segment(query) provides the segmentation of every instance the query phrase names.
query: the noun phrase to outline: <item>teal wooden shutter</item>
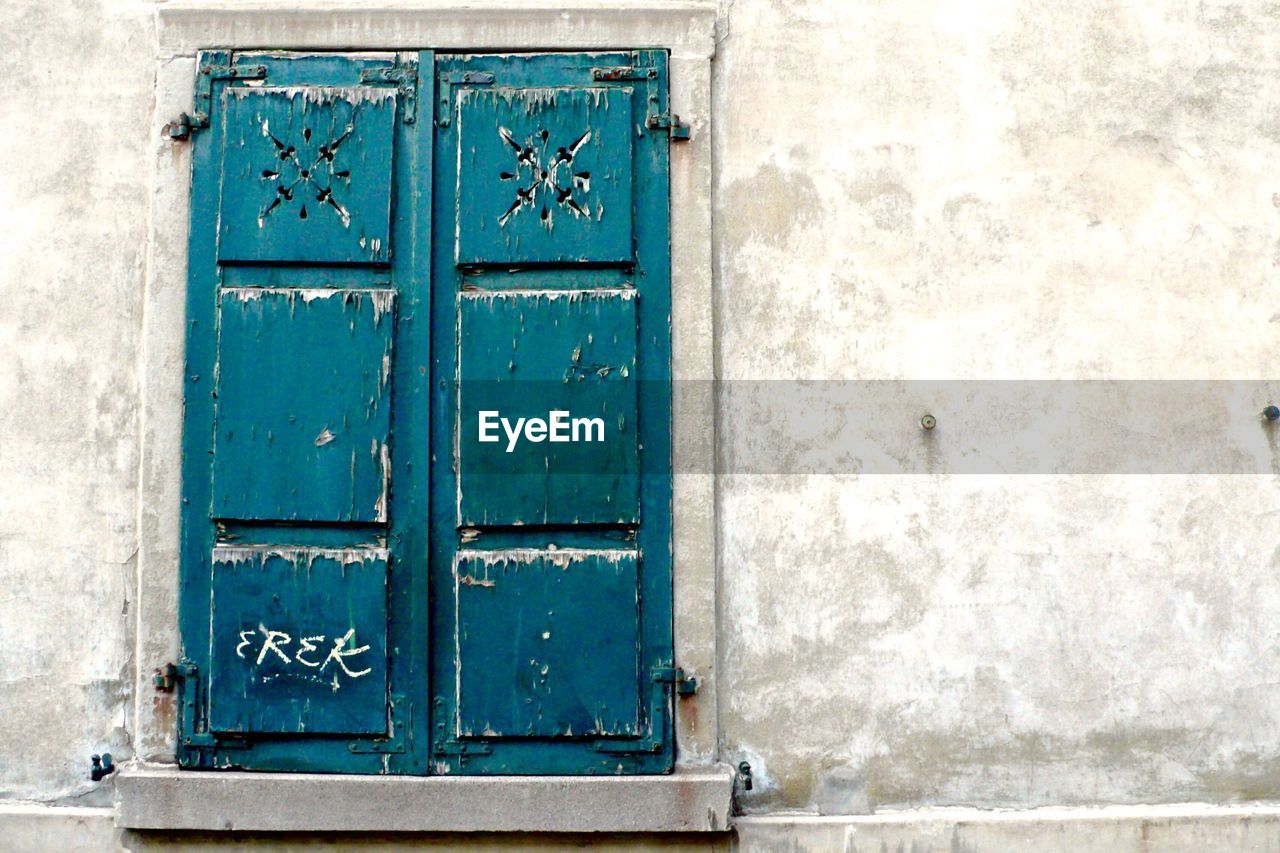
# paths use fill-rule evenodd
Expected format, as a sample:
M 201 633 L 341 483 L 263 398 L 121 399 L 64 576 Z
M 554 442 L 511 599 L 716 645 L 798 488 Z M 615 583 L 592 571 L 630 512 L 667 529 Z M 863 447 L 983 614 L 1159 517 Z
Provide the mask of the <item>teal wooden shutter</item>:
M 373 773 L 659 773 L 672 769 L 668 138 L 660 120 L 668 106 L 664 51 L 511 55 L 202 53 L 196 100 L 209 125 L 195 133 L 187 327 L 180 610 L 182 636 L 179 759 L 182 766 Z M 545 423 L 516 442 L 483 440 L 476 426 L 485 413 Z
M 647 120 L 666 111 L 667 69 L 664 51 L 449 57 L 437 61 L 436 200 L 433 253 L 434 399 L 431 440 L 437 464 L 432 491 L 432 753 L 440 773 L 585 773 L 664 772 L 672 767 L 669 672 L 671 667 L 668 138 Z M 496 442 L 481 435 L 481 418 L 544 424 L 515 443 L 501 427 Z
M 184 650 L 179 757 L 185 766 L 368 772 L 425 772 L 422 756 L 407 750 L 414 698 L 425 694 L 425 572 L 412 555 L 425 553 L 425 531 L 406 522 L 426 509 L 427 471 L 407 464 L 425 443 L 426 405 L 417 401 L 429 350 L 428 325 L 412 323 L 419 301 L 425 306 L 427 253 L 415 245 L 429 227 L 430 152 L 415 124 L 418 62 L 431 56 L 214 53 L 201 55 L 196 104 L 208 111 L 209 127 L 194 136 L 185 413 L 181 617 Z

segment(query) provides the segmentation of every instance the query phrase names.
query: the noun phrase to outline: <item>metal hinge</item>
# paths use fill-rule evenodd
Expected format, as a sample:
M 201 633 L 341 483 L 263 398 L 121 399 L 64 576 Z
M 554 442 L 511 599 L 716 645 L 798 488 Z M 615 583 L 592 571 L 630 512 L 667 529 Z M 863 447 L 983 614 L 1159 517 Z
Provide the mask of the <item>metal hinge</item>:
M 198 732 L 197 728 L 200 718 L 200 684 L 198 667 L 188 660 L 183 660 L 173 668 L 178 681 L 181 722 L 180 731 L 182 745 L 192 750 L 210 750 L 247 749 L 251 744 L 246 738 L 234 735 L 216 735 L 208 731 Z
M 264 65 L 250 65 L 238 66 L 204 62 L 197 70 L 194 100 L 194 111 L 192 115 L 181 114 L 178 120 L 170 125 L 168 131 L 170 138 L 177 140 L 187 139 L 195 131 L 209 126 L 211 110 L 213 85 L 215 80 L 265 80 L 268 73 Z
M 391 67 L 384 67 L 361 70 L 361 81 L 365 83 L 378 82 L 393 82 L 397 84 L 397 91 L 402 103 L 402 115 L 404 123 L 413 124 L 416 120 L 418 77 L 418 69 L 415 61 L 404 64 L 397 64 Z
M 658 69 L 652 67 L 634 66 L 613 66 L 591 68 L 592 80 L 598 82 L 638 81 L 653 81 L 658 79 Z M 646 119 L 646 126 L 653 130 L 667 130 L 671 141 L 682 141 L 690 139 L 690 126 L 680 120 L 679 116 L 671 113 L 651 113 Z M 659 103 L 658 96 L 651 91 L 649 97 L 649 108 L 654 110 Z
M 392 738 L 392 739 L 361 741 L 351 741 L 348 745 L 349 751 L 354 754 L 402 754 L 406 752 L 406 746 L 402 740 Z
M 678 115 L 670 113 L 661 113 L 648 116 L 647 127 L 651 129 L 667 129 L 671 141 L 686 141 L 690 139 L 690 125 L 680 120 Z
M 152 680 L 154 688 L 160 692 L 172 692 L 176 685 L 178 677 L 177 667 L 173 662 L 168 662 L 164 666 L 155 669 Z
M 682 668 L 670 666 L 658 666 L 653 669 L 653 681 L 657 682 L 672 683 L 677 695 L 686 696 L 696 694 L 698 683 L 696 677 L 686 676 Z
M 646 737 L 635 740 L 601 740 L 594 743 L 593 748 L 598 752 L 614 754 L 655 753 L 661 751 L 668 731 L 668 684 L 675 694 L 683 696 L 691 695 L 697 691 L 697 679 L 686 676 L 682 668 L 666 663 L 651 668 L 651 697 L 649 713 L 650 732 Z
M 354 754 L 402 754 L 406 752 L 405 730 L 410 726 L 410 710 L 403 696 L 395 695 L 391 697 L 391 711 L 389 723 L 391 733 L 389 737 L 379 739 L 351 740 L 348 745 L 349 751 Z
M 436 125 L 447 128 L 452 122 L 453 105 L 452 100 L 452 90 L 455 85 L 491 85 L 494 81 L 494 74 L 488 72 L 466 71 L 450 71 L 441 74 L 437 83 L 438 92 L 437 97 Z
M 657 69 L 651 67 L 615 66 L 613 67 L 597 67 L 592 69 L 592 80 L 599 82 L 622 81 L 637 81 L 652 80 L 657 78 Z
M 492 753 L 492 744 L 477 742 L 443 741 L 436 744 L 434 749 L 435 755 L 446 756 L 475 755 L 488 755 Z
M 117 768 L 110 753 L 104 753 L 91 755 L 91 764 L 90 777 L 92 781 L 97 782 L 109 775 L 115 772 Z

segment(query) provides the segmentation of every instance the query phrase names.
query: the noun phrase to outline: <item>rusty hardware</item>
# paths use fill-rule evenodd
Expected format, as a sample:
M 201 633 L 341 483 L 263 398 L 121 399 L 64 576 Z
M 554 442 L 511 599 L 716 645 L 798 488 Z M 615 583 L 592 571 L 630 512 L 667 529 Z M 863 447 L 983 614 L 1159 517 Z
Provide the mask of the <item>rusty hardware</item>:
M 177 677 L 177 668 L 171 661 L 162 667 L 155 669 L 152 681 L 156 690 L 162 692 L 172 692 L 175 686 Z
M 640 81 L 657 80 L 658 70 L 651 67 L 615 66 L 591 68 L 592 80 L 598 82 Z M 687 141 L 690 137 L 690 128 L 688 124 L 681 121 L 678 115 L 671 113 L 654 113 L 647 116 L 646 125 L 650 130 L 667 130 L 671 141 Z M 657 101 L 656 96 L 651 95 L 649 99 L 651 106 L 656 105 Z
M 189 660 L 184 659 L 175 665 L 175 677 L 179 687 L 180 735 L 182 746 L 192 751 L 207 750 L 211 753 L 250 748 L 251 742 L 245 738 L 228 734 L 197 730 L 197 722 L 200 716 L 199 708 L 203 699 L 202 695 L 203 690 L 198 667 Z
M 193 128 L 193 124 L 191 118 L 186 112 L 181 113 L 176 121 L 170 123 L 168 127 L 168 135 L 171 140 L 180 141 L 189 139 Z
M 453 106 L 452 97 L 453 87 L 460 85 L 492 85 L 496 77 L 490 72 L 466 71 L 452 71 L 441 74 L 437 82 L 438 106 L 436 122 L 439 127 L 448 127 L 452 122 L 452 114 Z
M 592 80 L 598 82 L 653 80 L 657 78 L 657 69 L 629 66 L 618 66 L 614 67 L 598 67 L 592 69 Z
M 266 67 L 262 65 L 250 65 L 235 67 L 208 62 L 200 66 L 196 79 L 193 114 L 182 113 L 176 121 L 171 124 L 168 131 L 170 139 L 177 141 L 186 140 L 197 130 L 209 127 L 213 85 L 215 80 L 265 80 L 267 75 Z
M 688 124 L 681 121 L 678 115 L 670 113 L 662 113 L 648 116 L 647 127 L 651 129 L 666 129 L 672 141 L 686 141 L 690 139 L 691 132 Z
M 670 693 L 666 687 L 670 684 L 677 696 L 689 696 L 697 691 L 697 680 L 693 677 L 686 676 L 682 668 L 664 663 L 651 668 L 652 688 L 650 702 L 651 727 L 649 736 L 636 741 L 599 741 L 593 747 L 599 752 L 623 754 L 654 753 L 661 749 L 664 735 L 663 730 L 666 724 L 662 721 L 669 713 L 667 706 Z
M 415 62 L 407 65 L 398 64 L 392 67 L 384 68 L 367 69 L 361 72 L 361 81 L 366 83 L 371 82 L 392 82 L 397 84 L 397 90 L 402 100 L 402 119 L 405 124 L 413 124 L 416 120 L 417 92 L 417 66 Z
M 698 686 L 697 679 L 691 676 L 686 676 L 681 667 L 660 666 L 654 668 L 652 677 L 654 682 L 664 682 L 673 684 L 677 695 L 686 696 L 695 694 Z
M 925 414 L 920 421 L 920 426 L 927 431 L 933 430 L 937 424 L 936 418 L 931 414 Z
M 1274 404 L 1266 406 L 1262 412 L 1262 416 L 1269 422 L 1274 422 L 1280 419 L 1280 408 Z
M 751 791 L 753 787 L 752 769 L 748 761 L 740 761 L 737 767 L 738 777 L 744 791 Z
M 91 765 L 90 776 L 93 782 L 101 781 L 104 777 L 114 772 L 116 768 L 112 761 L 112 756 L 108 753 L 102 754 L 95 754 L 91 756 Z
M 201 65 L 196 80 L 196 89 L 194 99 L 194 116 L 182 112 L 176 121 L 170 123 L 168 130 L 168 137 L 174 141 L 184 141 L 190 139 L 193 133 L 200 129 L 209 127 L 213 84 L 215 80 L 232 80 L 245 79 L 262 80 L 266 78 L 266 67 L 259 65 L 234 67 L 209 63 Z

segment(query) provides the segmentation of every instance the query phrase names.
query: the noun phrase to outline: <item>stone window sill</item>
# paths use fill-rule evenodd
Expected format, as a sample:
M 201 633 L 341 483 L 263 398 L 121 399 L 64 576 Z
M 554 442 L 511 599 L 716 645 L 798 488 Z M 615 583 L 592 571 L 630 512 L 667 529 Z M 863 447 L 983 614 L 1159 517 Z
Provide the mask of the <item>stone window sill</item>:
M 681 768 L 668 776 L 572 777 L 568 776 L 414 777 L 206 771 L 185 771 L 174 768 L 122 767 L 116 778 L 117 826 L 137 830 L 411 832 L 715 832 L 728 830 L 734 774 L 727 765 Z

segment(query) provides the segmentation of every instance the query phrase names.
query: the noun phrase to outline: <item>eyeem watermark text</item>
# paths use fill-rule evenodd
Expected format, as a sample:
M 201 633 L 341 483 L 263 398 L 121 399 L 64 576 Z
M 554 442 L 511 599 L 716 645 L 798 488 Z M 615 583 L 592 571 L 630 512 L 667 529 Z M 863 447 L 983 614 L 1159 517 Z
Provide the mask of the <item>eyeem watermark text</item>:
M 558 442 L 604 442 L 604 418 L 572 417 L 568 410 L 551 410 L 546 419 L 538 417 L 516 419 L 514 423 L 495 410 L 480 410 L 478 414 L 478 441 L 483 442 L 500 442 L 499 426 L 507 439 L 506 453 L 512 453 L 522 436 L 527 441 L 538 443 L 543 441 Z

